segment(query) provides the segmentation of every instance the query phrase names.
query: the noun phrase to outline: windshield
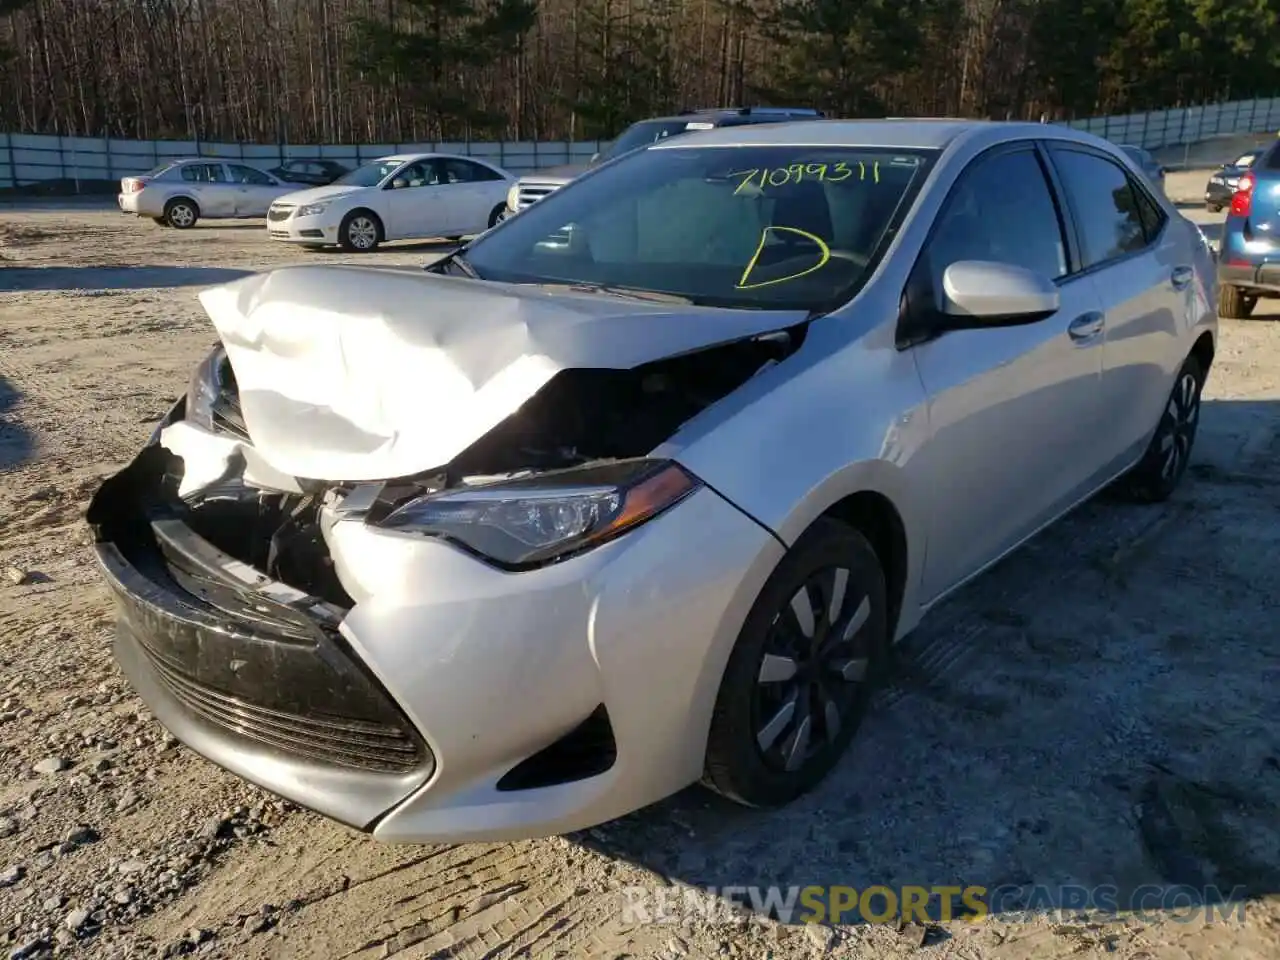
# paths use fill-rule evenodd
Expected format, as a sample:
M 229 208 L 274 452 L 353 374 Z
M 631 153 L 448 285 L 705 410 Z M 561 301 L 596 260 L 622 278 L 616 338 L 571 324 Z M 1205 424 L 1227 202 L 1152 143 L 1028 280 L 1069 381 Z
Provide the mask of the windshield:
M 466 260 L 481 278 L 509 282 L 606 286 L 682 297 L 701 304 L 766 309 L 830 309 L 849 298 L 873 268 L 888 234 L 898 223 L 926 174 L 933 153 L 837 147 L 754 146 L 651 149 L 632 154 L 553 193 L 467 247 Z
M 349 185 L 363 187 L 370 187 L 378 185 L 388 176 L 402 165 L 404 161 L 383 159 L 367 163 L 360 166 L 334 181 L 336 185 Z
M 708 122 L 691 119 L 671 119 L 643 121 L 636 123 L 626 129 L 614 142 L 603 149 L 597 162 L 601 162 L 630 151 L 688 131 L 692 129 L 708 129 L 714 125 Z

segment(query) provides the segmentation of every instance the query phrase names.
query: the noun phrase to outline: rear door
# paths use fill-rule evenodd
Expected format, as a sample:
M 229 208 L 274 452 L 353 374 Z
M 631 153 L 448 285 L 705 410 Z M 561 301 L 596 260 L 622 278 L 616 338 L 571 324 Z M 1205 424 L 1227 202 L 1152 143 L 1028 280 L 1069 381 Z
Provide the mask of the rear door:
M 1085 273 L 1095 279 L 1106 321 L 1101 392 L 1107 427 L 1096 439 L 1107 454 L 1104 470 L 1114 473 L 1140 456 L 1157 424 L 1176 373 L 1183 360 L 1179 333 L 1198 313 L 1195 298 L 1204 294 L 1197 290 L 1189 232 L 1175 228 L 1146 186 L 1109 155 L 1083 145 L 1054 143 L 1048 148 L 1066 195 Z
M 497 172 L 482 164 L 459 158 L 443 158 L 437 161 L 443 173 L 443 188 L 450 211 L 452 233 L 464 235 L 478 233 L 488 228 L 488 217 L 497 205 L 505 203 L 507 184 Z
M 236 196 L 236 191 L 228 181 L 228 176 L 223 164 L 219 162 L 201 162 L 182 165 L 180 169 L 181 178 L 184 182 L 182 192 L 190 194 L 198 205 L 202 216 L 212 218 L 230 217 L 234 215 Z
M 1024 267 L 1054 281 L 1060 289 L 1060 311 L 1048 318 L 1025 325 L 949 331 L 912 349 L 928 400 L 931 436 L 913 466 L 931 511 L 924 588 L 932 601 L 1003 554 L 1083 497 L 1097 468 L 1096 443 L 1101 411 L 1098 393 L 1102 370 L 1103 320 L 1093 278 L 1078 273 L 1061 205 L 1048 176 L 1047 159 L 1029 140 L 988 151 L 973 160 L 952 188 L 912 274 L 907 298 L 922 309 L 941 309 L 942 274 L 950 264 L 963 260 L 997 261 Z

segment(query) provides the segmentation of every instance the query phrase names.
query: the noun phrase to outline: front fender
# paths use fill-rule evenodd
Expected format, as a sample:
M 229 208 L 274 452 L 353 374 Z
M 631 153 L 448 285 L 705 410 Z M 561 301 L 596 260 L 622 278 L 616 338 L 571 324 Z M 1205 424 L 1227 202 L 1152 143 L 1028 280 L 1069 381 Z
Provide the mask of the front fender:
M 797 354 L 758 375 L 654 453 L 674 457 L 789 546 L 818 518 L 838 502 L 854 493 L 873 492 L 889 500 L 899 514 L 907 540 L 906 577 L 899 634 L 914 625 L 917 587 L 925 553 L 925 512 L 919 507 L 923 492 L 914 489 L 907 463 L 929 434 L 925 396 L 912 353 L 895 349 L 889 325 L 859 336 L 851 332 L 849 318 L 830 317 L 814 323 Z

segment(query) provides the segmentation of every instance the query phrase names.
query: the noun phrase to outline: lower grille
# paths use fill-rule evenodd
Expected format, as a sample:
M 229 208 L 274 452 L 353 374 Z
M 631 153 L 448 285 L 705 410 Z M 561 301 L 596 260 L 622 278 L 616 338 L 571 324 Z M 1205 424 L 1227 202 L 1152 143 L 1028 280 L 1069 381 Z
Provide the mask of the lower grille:
M 518 189 L 517 196 L 517 210 L 523 209 L 558 189 L 560 185 L 546 184 L 521 184 Z
M 96 551 L 117 600 L 120 639 L 126 662 L 140 668 L 143 687 L 151 686 L 172 720 L 195 722 L 230 755 L 276 755 L 282 762 L 362 775 L 367 786 L 381 779 L 380 791 L 430 774 L 435 762 L 428 745 L 388 691 L 350 649 L 338 629 L 350 598 L 327 600 L 262 573 L 197 532 L 190 522 L 212 527 L 229 549 L 241 551 L 256 533 L 262 507 L 256 500 L 245 507 L 233 498 L 215 502 L 222 509 L 209 516 L 169 502 L 175 458 L 157 444 L 144 449 L 128 468 L 104 482 L 91 503 L 86 517 L 95 530 Z M 275 529 L 280 518 L 268 517 L 268 529 Z M 282 549 L 275 562 L 282 564 L 288 551 Z
M 188 709 L 203 719 L 261 744 L 316 761 L 358 769 L 388 772 L 406 772 L 421 766 L 423 757 L 415 738 L 407 730 L 388 725 L 332 717 L 302 716 L 257 706 L 202 684 L 170 663 L 143 638 L 135 636 L 160 680 L 174 697 Z
M 267 219 L 270 222 L 279 222 L 287 220 L 294 214 L 294 207 L 277 207 L 273 206 L 268 210 Z

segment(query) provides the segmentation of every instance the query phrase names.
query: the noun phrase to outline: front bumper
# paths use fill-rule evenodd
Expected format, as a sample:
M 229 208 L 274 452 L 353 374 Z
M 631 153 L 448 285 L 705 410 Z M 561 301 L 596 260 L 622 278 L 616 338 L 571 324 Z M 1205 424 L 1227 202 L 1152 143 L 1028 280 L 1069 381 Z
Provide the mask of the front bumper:
M 272 220 L 268 215 L 267 226 L 270 239 L 285 242 L 319 245 L 331 245 L 338 244 L 339 222 L 323 213 L 315 216 L 300 217 L 295 214 L 283 220 Z
M 701 776 L 710 718 L 725 663 L 752 602 L 784 551 L 778 540 L 708 488 L 618 540 L 550 567 L 515 574 L 498 570 L 441 541 L 384 531 L 356 520 L 324 516 L 324 539 L 351 605 L 335 612 L 233 559 L 145 503 L 147 461 L 170 456 L 156 444 L 98 492 L 90 511 L 98 554 L 121 611 L 116 658 L 161 723 L 201 755 L 274 793 L 391 842 L 505 840 L 567 832 L 617 817 L 680 790 Z M 351 727 L 404 760 L 399 768 L 352 767 L 351 758 L 315 756 L 312 731 L 329 734 L 335 725 Z M 306 612 L 305 643 L 279 634 Z M 287 613 L 285 626 L 262 624 L 261 598 L 276 617 Z M 281 726 L 302 740 L 265 736 Z
M 367 830 L 377 813 L 400 801 L 431 777 L 435 762 L 424 741 L 382 687 L 352 655 L 337 629 L 338 615 L 324 603 L 253 572 L 209 543 L 144 494 L 162 453 L 153 445 L 123 472 L 105 483 L 92 501 L 88 516 L 96 531 L 95 553 L 116 602 L 118 623 L 115 652 L 120 668 L 160 722 L 192 749 L 242 777 L 348 825 Z

